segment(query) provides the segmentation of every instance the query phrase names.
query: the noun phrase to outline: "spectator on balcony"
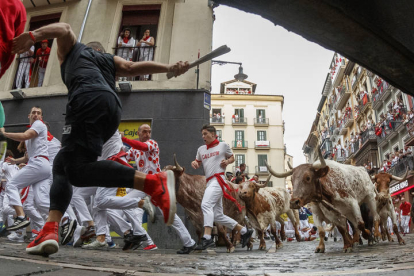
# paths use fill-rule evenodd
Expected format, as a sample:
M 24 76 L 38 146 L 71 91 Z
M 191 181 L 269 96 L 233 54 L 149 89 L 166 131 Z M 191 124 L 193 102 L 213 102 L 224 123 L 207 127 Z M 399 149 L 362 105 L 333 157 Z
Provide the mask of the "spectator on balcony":
M 409 122 L 409 118 L 407 114 L 403 114 L 403 119 L 402 117 L 403 123 L 405 125 Z
M 48 40 L 43 40 L 41 43 L 41 48 L 38 49 L 36 53 L 36 58 L 35 62 L 37 63 L 38 67 L 38 87 L 41 87 L 43 83 L 44 77 L 50 53 L 50 47 L 48 47 Z
M 150 30 L 146 30 L 143 37 L 137 44 L 138 47 L 140 47 L 140 54 L 139 61 L 151 61 L 153 60 L 154 50 L 153 46 L 155 45 L 155 40 L 154 38 L 150 36 Z M 145 81 L 149 79 L 149 75 L 142 75 L 144 76 L 140 76 L 140 79 Z
M 365 91 L 361 91 L 360 94 L 360 98 L 364 106 L 365 106 L 369 99 L 368 100 L 368 95 L 367 91 L 363 90 Z
M 32 57 L 34 53 L 35 48 L 36 47 L 32 46 L 29 51 L 26 52 L 22 54 L 20 54 L 19 59 L 19 65 L 17 73 L 16 82 L 16 87 L 17 89 L 21 89 L 24 83 L 24 88 L 29 88 L 30 84 L 30 73 L 31 63 L 33 62 L 33 58 Z
M 221 121 L 221 117 L 220 113 L 217 113 L 216 118 L 218 123 L 219 122 L 220 124 Z
M 233 116 L 235 116 L 235 122 L 239 122 L 239 115 L 237 113 Z
M 235 114 L 233 114 L 232 117 L 232 123 L 235 123 Z
M 125 28 L 120 34 L 118 38 L 118 45 L 117 56 L 118 56 L 128 61 L 132 61 L 133 55 L 133 48 L 135 45 L 135 41 L 133 37 L 131 35 L 131 31 L 129 28 Z
M 406 145 L 403 151 L 403 153 L 405 156 L 413 154 L 412 153 L 411 147 L 407 146 Z
M 213 113 L 212 120 L 212 122 L 216 122 L 217 117 L 216 113 Z

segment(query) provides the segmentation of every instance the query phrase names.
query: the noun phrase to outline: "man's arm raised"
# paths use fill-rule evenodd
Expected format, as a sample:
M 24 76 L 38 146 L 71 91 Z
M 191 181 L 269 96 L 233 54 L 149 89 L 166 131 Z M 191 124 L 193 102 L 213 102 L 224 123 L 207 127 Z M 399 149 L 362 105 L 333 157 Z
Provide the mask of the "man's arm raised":
M 34 45 L 35 42 L 41 41 L 47 39 L 52 39 L 57 38 L 58 49 L 57 52 L 60 63 L 64 63 L 63 62 L 66 56 L 70 51 L 76 42 L 76 37 L 71 28 L 69 24 L 65 23 L 55 23 L 43 27 L 36 30 L 32 32 L 24 32 L 19 36 L 13 39 L 13 45 L 12 52 L 16 54 L 20 54 L 30 50 L 30 47 Z
M 174 76 L 178 76 L 188 71 L 189 67 L 188 62 L 184 62 L 180 61 L 173 65 L 169 65 L 151 61 L 137 62 L 128 61 L 115 55 L 114 59 L 116 68 L 116 75 L 120 77 L 127 77 L 150 74 L 161 73 L 173 72 Z

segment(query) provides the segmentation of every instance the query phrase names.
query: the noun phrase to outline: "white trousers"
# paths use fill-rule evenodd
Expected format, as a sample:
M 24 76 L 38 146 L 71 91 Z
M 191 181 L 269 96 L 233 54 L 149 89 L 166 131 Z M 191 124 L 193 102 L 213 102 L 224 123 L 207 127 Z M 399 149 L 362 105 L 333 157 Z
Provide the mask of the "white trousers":
M 15 209 L 10 206 L 9 202 L 9 198 L 4 194 L 3 201 L 3 210 L 2 208 L 3 214 L 3 220 L 8 223 L 6 224 L 9 226 L 11 226 L 14 222 L 13 218 L 16 214 Z
M 86 200 L 90 201 L 89 200 L 96 192 L 98 188 L 99 187 L 77 187 L 73 186 L 73 193 L 71 201 L 71 205 L 75 208 L 78 214 L 80 222 L 83 223 L 90 221 L 93 221 L 92 217 L 87 205 Z
M 30 69 L 30 63 L 28 62 L 21 62 L 19 65 L 17 73 L 16 84 L 16 86 L 19 90 L 24 84 L 24 88 L 28 88 L 30 85 L 29 77 Z
M 31 185 L 33 191 L 35 204 L 41 216 L 47 218 L 49 212 L 50 204 L 49 196 L 50 188 L 49 180 L 50 181 L 51 168 L 48 160 L 41 157 L 30 158 L 28 164 L 16 173 L 6 186 L 6 193 L 9 198 L 9 204 L 12 206 L 22 206 L 21 199 L 20 200 L 19 190 Z
M 300 229 L 307 228 L 311 227 L 310 226 L 308 220 L 300 220 Z
M 45 220 L 39 213 L 36 207 L 35 201 L 34 194 L 32 187 L 29 187 L 27 197 L 22 206 L 25 213 L 30 219 L 31 228 L 37 231 L 41 230 L 45 222 Z
M 39 66 L 38 69 L 38 87 L 41 87 L 43 83 L 45 73 L 46 69 L 47 68 L 43 68 Z
M 204 218 L 204 227 L 213 227 L 213 223 L 215 222 L 227 227 L 231 230 L 235 228 L 238 223 L 233 219 L 223 214 L 223 202 L 222 204 L 223 197 L 223 193 L 221 187 L 218 182 L 216 178 L 212 178 L 207 184 L 207 187 L 205 191 L 201 205 L 202 210 Z
M 403 233 L 409 233 L 409 225 L 410 217 L 409 215 L 407 216 L 402 215 L 401 218 L 401 225 Z

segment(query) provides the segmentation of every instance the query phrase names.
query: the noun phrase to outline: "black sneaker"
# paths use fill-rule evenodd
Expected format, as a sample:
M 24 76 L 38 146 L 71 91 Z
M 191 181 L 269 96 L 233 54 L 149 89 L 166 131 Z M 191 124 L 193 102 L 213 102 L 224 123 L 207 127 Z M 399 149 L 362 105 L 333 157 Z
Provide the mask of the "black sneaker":
M 189 247 L 185 247 L 185 246 L 181 249 L 177 251 L 177 254 L 189 254 L 193 251 L 194 251 L 197 246 L 197 245 L 195 242 L 194 245 Z
M 251 237 L 253 233 L 253 231 L 251 228 L 250 230 L 246 230 L 248 231 L 243 235 L 241 235 L 242 247 L 243 249 L 246 246 Z
M 324 239 L 324 241 L 328 241 L 328 237 L 325 236 Z
M 30 223 L 30 222 L 25 214 L 25 217 L 23 218 L 16 217 L 14 220 L 14 223 L 5 230 L 9 231 L 14 231 L 27 227 Z
M 145 234 L 143 235 L 133 235 L 132 232 L 130 232 L 124 236 L 124 244 L 123 251 L 130 250 L 130 249 L 135 250 L 139 248 L 142 244 L 143 242 L 148 240 L 147 236 Z
M 76 220 L 72 220 L 68 218 L 67 218 L 64 224 L 61 225 L 61 231 L 60 236 L 62 237 L 61 241 L 61 245 L 65 245 L 71 241 L 73 237 L 74 232 L 77 226 L 77 222 Z
M 203 237 L 200 242 L 195 249 L 196 250 L 206 250 L 207 248 L 214 247 L 215 245 L 213 238 L 207 239 Z

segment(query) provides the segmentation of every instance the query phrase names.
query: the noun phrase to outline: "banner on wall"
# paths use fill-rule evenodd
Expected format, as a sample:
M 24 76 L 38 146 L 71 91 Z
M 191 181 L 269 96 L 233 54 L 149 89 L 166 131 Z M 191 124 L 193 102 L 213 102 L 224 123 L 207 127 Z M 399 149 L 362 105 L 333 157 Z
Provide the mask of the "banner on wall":
M 121 121 L 121 122 L 118 128 L 119 131 L 124 134 L 125 137 L 131 139 L 137 139 L 139 138 L 138 133 L 138 129 L 141 125 L 146 124 L 150 125 L 151 127 L 151 121 L 139 120 L 135 120 L 137 121 Z

